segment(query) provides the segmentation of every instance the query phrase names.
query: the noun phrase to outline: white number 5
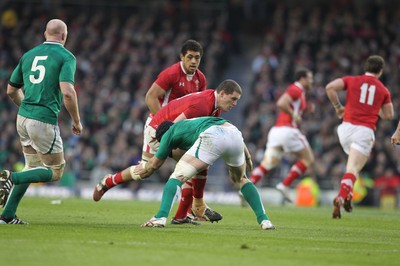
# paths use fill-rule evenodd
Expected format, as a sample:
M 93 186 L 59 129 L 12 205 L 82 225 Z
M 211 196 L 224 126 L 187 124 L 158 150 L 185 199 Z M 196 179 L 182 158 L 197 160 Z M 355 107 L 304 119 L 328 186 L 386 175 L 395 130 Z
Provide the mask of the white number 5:
M 31 69 L 31 71 L 39 71 L 39 75 L 38 78 L 35 78 L 35 75 L 29 75 L 29 80 L 34 84 L 38 84 L 43 81 L 45 74 L 46 70 L 44 66 L 37 63 L 41 60 L 45 60 L 49 57 L 47 56 L 36 56 L 33 61 Z
M 375 85 L 370 85 L 366 83 L 363 83 L 361 87 L 360 86 L 361 92 L 360 98 L 359 100 L 360 102 L 365 104 L 367 98 L 367 103 L 368 105 L 372 105 L 373 104 L 376 87 Z M 367 93 L 368 95 L 368 100 L 367 97 Z

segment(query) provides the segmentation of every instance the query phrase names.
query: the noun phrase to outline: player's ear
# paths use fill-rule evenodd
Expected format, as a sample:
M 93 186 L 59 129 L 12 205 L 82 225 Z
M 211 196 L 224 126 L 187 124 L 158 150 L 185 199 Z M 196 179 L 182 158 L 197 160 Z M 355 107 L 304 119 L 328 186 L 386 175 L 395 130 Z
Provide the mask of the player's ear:
M 181 52 L 180 54 L 180 58 L 183 62 L 184 56 Z

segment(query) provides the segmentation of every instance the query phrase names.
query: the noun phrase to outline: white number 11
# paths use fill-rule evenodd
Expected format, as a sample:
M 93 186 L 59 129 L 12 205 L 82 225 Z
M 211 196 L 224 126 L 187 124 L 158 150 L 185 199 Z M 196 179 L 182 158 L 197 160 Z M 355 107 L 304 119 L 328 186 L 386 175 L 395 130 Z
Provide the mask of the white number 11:
M 361 87 L 360 86 L 361 92 L 360 98 L 359 100 L 360 102 L 365 104 L 366 102 L 367 94 L 368 92 L 368 98 L 367 103 L 368 105 L 372 105 L 373 104 L 376 87 L 375 85 L 370 85 L 366 83 L 363 83 Z

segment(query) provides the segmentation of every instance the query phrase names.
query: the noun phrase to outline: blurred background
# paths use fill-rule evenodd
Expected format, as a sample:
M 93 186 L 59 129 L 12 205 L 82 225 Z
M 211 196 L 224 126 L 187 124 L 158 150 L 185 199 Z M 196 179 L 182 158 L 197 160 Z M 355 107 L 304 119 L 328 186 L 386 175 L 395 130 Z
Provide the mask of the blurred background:
M 245 140 L 251 151 L 255 166 L 262 159 L 269 130 L 274 123 L 277 113 L 275 101 L 293 81 L 295 68 L 306 67 L 313 71 L 315 81 L 313 89 L 308 95 L 308 101 L 315 105 L 315 112 L 304 114 L 301 129 L 307 136 L 316 157 L 316 164 L 307 174 L 323 195 L 325 191 L 337 191 L 345 167 L 346 157 L 339 144 L 335 129 L 340 122 L 326 96 L 324 87 L 330 80 L 346 75 L 363 74 L 363 62 L 371 54 L 381 55 L 386 61 L 385 71 L 381 79 L 391 92 L 396 115 L 394 121 L 379 121 L 376 133 L 376 144 L 368 162 L 361 175 L 359 204 L 398 207 L 400 182 L 400 148 L 390 146 L 390 140 L 399 120 L 400 3 L 394 0 L 310 0 L 306 1 L 286 0 L 149 0 L 145 1 L 135 0 L 47 0 L 37 1 L 1 0 L 0 8 L 0 169 L 22 170 L 23 158 L 15 126 L 17 109 L 6 94 L 6 86 L 10 75 L 23 53 L 44 41 L 43 33 L 48 19 L 59 18 L 67 22 L 69 34 L 66 46 L 77 58 L 77 70 L 75 82 L 84 129 L 81 137 L 72 136 L 69 115 L 64 109 L 58 118 L 64 143 L 67 165 L 62 182 L 51 185 L 66 187 L 78 193 L 82 187 L 92 188 L 105 174 L 119 171 L 140 160 L 143 137 L 143 126 L 148 113 L 143 97 L 161 70 L 178 61 L 181 46 L 186 39 L 195 39 L 203 45 L 204 53 L 200 68 L 205 73 L 209 88 L 215 88 L 223 79 L 232 78 L 240 84 L 244 92 L 238 106 L 224 115 L 242 130 Z M 207 189 L 211 192 L 236 192 L 228 180 L 224 164 L 220 161 L 211 168 Z M 134 194 L 146 187 L 161 187 L 166 181 L 175 162 L 170 161 L 153 176 L 144 182 L 128 184 L 127 189 Z M 287 155 L 281 164 L 262 181 L 261 188 L 271 188 L 285 176 L 295 159 Z

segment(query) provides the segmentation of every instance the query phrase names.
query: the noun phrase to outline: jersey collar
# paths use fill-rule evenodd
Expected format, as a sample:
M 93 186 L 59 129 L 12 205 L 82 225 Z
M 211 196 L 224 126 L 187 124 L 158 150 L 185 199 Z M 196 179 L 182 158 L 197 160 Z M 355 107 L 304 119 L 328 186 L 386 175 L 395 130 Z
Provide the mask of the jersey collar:
M 296 81 L 294 84 L 298 87 L 302 89 L 303 91 L 304 89 L 303 85 L 299 82 Z
M 217 106 L 217 95 L 218 97 L 217 92 L 218 91 L 214 90 L 215 101 L 214 106 L 214 112 L 218 109 Z
M 58 42 L 50 41 L 46 41 L 42 44 L 54 44 L 58 45 L 63 46 L 63 44 Z

